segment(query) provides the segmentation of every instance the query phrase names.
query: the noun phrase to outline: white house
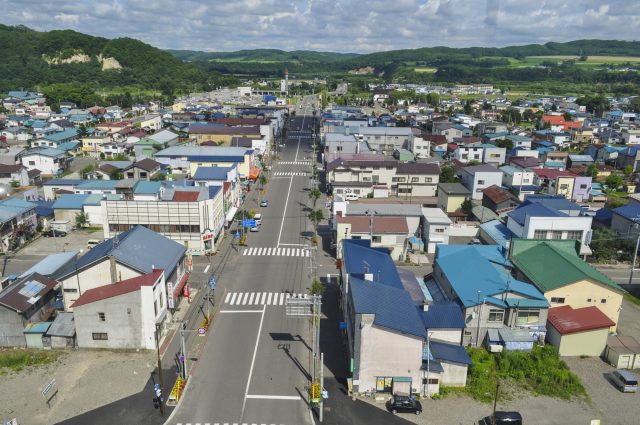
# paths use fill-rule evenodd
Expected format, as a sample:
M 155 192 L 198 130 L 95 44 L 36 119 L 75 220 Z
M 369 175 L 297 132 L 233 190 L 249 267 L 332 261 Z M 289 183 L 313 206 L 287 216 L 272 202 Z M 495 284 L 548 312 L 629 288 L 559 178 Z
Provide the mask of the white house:
M 622 129 L 621 134 L 625 144 L 628 145 L 635 145 L 640 144 L 640 129 L 636 129 L 624 128 L 626 129 Z
M 516 167 L 510 165 L 506 165 L 499 168 L 499 170 L 503 172 L 502 185 L 508 187 L 512 187 L 533 185 L 535 174 L 534 176 L 534 172 L 524 169 Z
M 452 220 L 448 216 L 448 215 L 439 208 L 431 208 L 423 207 L 422 212 L 424 220 L 424 226 L 423 239 L 428 253 L 435 253 L 437 244 L 449 244 L 449 230 L 452 224 Z
M 156 348 L 156 338 L 163 334 L 165 320 L 167 316 L 167 308 L 166 287 L 163 270 L 155 269 L 149 273 L 115 283 L 87 290 L 72 304 L 78 347 L 83 348 L 132 349 L 146 349 L 151 350 Z
M 61 150 L 53 148 L 35 148 L 28 151 L 22 155 L 21 160 L 22 164 L 30 171 L 35 169 L 40 170 L 42 174 L 49 175 L 54 175 L 58 173 L 58 171 L 66 169 L 70 158 L 67 157 L 65 152 Z
M 482 199 L 484 189 L 493 185 L 501 186 L 503 172 L 491 165 L 485 164 L 474 166 L 461 168 L 458 173 L 465 187 L 470 190 L 472 199 L 478 200 Z

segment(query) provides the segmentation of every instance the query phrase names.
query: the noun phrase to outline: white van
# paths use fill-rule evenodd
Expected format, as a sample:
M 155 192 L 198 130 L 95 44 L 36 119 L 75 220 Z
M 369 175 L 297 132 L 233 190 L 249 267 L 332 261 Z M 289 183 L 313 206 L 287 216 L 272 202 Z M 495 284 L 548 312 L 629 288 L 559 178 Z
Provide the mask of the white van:
M 359 199 L 358 195 L 357 195 L 354 193 L 350 192 L 345 194 L 345 200 L 350 201 L 355 201 Z
M 257 225 L 261 225 L 262 214 L 258 213 L 254 215 L 253 220 L 255 220 L 256 224 Z
M 87 241 L 87 249 L 91 249 L 103 241 L 96 239 L 91 239 Z

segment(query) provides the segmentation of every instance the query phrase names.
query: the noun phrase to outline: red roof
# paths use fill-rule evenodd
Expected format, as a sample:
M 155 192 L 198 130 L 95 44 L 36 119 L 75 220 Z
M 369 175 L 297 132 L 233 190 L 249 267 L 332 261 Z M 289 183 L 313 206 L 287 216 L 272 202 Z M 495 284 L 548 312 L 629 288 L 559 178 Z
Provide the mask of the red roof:
M 372 232 L 375 234 L 408 234 L 409 232 L 407 223 L 405 217 L 393 216 L 374 216 L 372 221 L 373 221 Z M 337 217 L 337 223 L 347 223 L 351 224 L 351 233 L 370 233 L 370 217 L 366 216 L 348 216 L 346 217 Z
M 172 201 L 181 202 L 197 202 L 200 194 L 199 192 L 187 191 L 176 191 L 173 196 Z
M 543 117 L 543 121 L 552 125 L 563 125 L 565 122 L 564 117 L 561 115 L 544 115 Z
M 567 131 L 570 129 L 578 129 L 583 127 L 583 123 L 582 123 L 578 121 L 570 121 L 564 123 L 563 131 Z
M 574 309 L 570 306 L 562 306 L 549 309 L 547 321 L 562 335 L 612 327 L 616 324 L 595 306 L 584 307 L 578 309 Z
M 111 284 L 106 285 L 85 291 L 76 301 L 71 307 L 73 308 L 98 301 L 137 291 L 143 286 L 153 286 L 162 274 L 164 270 L 160 269 L 154 269 L 151 273 L 143 275 Z
M 556 179 L 559 177 L 576 177 L 575 174 L 568 171 L 564 171 L 550 168 L 532 168 L 531 170 L 539 177 L 551 179 Z

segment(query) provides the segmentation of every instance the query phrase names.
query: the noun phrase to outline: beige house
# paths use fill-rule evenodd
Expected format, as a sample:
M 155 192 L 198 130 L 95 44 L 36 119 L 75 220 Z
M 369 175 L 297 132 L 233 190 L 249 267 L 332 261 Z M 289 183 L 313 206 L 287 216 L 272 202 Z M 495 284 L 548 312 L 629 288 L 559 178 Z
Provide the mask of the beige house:
M 598 307 L 594 306 L 575 309 L 569 306 L 550 308 L 548 316 L 546 340 L 556 347 L 560 356 L 599 356 L 603 354 L 606 346 L 610 328 L 616 324 L 600 311 Z
M 401 216 L 374 216 L 370 217 L 366 216 L 336 216 L 336 242 L 338 247 L 342 246 L 342 239 L 361 239 L 372 240 L 371 246 L 375 248 L 378 247 L 383 247 L 388 249 L 391 256 L 394 260 L 400 261 L 404 260 L 405 248 L 405 242 L 410 236 L 406 218 Z M 339 247 L 337 254 L 340 259 L 342 254 Z
M 552 307 L 569 306 L 575 309 L 597 306 L 599 310 L 611 320 L 612 324 L 609 330 L 615 333 L 625 291 L 609 278 L 579 258 L 580 241 L 569 240 L 513 239 L 510 248 L 510 259 L 517 268 L 517 278 L 529 280 L 542 291 Z
M 471 198 L 471 191 L 459 183 L 439 183 L 438 185 L 437 206 L 448 214 L 460 210 L 463 202 L 466 200 Z

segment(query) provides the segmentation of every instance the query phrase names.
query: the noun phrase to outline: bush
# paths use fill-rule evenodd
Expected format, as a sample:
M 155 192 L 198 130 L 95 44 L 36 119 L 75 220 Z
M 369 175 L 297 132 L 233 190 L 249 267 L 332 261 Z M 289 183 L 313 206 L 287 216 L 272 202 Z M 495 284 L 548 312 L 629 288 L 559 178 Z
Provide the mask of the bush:
M 0 372 L 5 368 L 17 372 L 27 367 L 38 365 L 45 365 L 54 362 L 61 354 L 61 352 L 48 350 L 47 351 L 39 350 L 32 350 L 18 349 L 16 350 L 0 350 Z
M 472 363 L 469 369 L 469 377 L 465 392 L 475 399 L 484 402 L 491 402 L 494 396 L 497 378 L 501 381 L 510 381 L 514 386 L 536 394 L 565 399 L 586 395 L 586 392 L 578 377 L 568 369 L 567 365 L 561 360 L 553 346 L 547 345 L 543 347 L 535 346 L 532 352 L 508 351 L 496 354 L 490 354 L 485 349 L 475 348 L 468 348 Z

